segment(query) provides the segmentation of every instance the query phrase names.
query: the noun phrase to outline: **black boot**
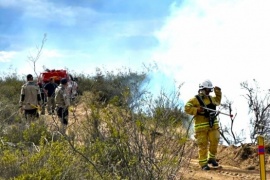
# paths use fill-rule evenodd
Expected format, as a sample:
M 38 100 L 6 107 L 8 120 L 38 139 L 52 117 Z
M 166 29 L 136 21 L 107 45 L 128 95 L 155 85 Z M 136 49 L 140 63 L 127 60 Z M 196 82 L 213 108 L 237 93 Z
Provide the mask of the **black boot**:
M 211 159 L 211 157 L 208 161 L 208 164 L 210 164 L 215 167 L 219 166 L 219 165 L 215 159 Z
M 208 171 L 206 170 L 210 170 L 210 168 L 207 164 L 201 167 L 202 169 L 203 170 Z

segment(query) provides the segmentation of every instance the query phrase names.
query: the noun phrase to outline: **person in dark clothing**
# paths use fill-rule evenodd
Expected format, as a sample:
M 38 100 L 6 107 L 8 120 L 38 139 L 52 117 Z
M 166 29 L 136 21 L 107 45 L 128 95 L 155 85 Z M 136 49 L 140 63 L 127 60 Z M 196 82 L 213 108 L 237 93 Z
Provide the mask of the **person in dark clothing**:
M 47 110 L 48 114 L 54 114 L 55 104 L 55 89 L 56 89 L 58 85 L 54 82 L 54 78 L 50 78 L 50 80 L 46 85 L 45 83 L 44 89 L 45 95 L 46 93 L 47 101 Z
M 22 86 L 21 90 L 21 94 L 19 104 L 21 111 L 25 110 L 24 111 L 25 118 L 31 122 L 34 119 L 39 117 L 38 110 L 38 106 L 42 105 L 41 104 L 41 95 L 39 86 L 35 83 L 33 81 L 33 76 L 30 74 L 28 74 L 27 77 L 27 82 Z

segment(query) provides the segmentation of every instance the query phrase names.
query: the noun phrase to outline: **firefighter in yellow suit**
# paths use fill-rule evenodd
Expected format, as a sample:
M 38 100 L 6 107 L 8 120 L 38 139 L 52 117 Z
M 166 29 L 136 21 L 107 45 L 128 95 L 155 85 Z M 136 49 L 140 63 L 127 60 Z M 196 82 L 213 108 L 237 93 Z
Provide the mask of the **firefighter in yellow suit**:
M 213 166 L 218 166 L 216 159 L 217 149 L 220 137 L 219 128 L 219 124 L 216 117 L 215 111 L 210 111 L 203 108 L 204 107 L 215 110 L 217 106 L 221 104 L 222 93 L 220 88 L 216 86 L 214 88 L 210 80 L 204 80 L 199 86 L 199 90 L 197 95 L 189 100 L 185 105 L 185 112 L 190 115 L 194 115 L 195 129 L 195 136 L 198 147 L 199 159 L 199 163 L 203 171 L 204 170 L 210 170 L 209 163 Z M 210 94 L 214 89 L 215 96 L 211 96 Z

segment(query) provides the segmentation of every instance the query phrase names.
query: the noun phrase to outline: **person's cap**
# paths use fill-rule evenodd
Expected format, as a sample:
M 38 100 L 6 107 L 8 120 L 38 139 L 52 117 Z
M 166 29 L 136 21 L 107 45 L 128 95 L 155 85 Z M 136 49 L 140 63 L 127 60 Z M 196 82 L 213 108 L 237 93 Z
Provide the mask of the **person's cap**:
M 32 74 L 28 74 L 26 77 L 28 78 L 26 79 L 30 79 L 33 78 Z
M 62 78 L 60 81 L 61 84 L 67 84 L 67 79 L 66 78 Z

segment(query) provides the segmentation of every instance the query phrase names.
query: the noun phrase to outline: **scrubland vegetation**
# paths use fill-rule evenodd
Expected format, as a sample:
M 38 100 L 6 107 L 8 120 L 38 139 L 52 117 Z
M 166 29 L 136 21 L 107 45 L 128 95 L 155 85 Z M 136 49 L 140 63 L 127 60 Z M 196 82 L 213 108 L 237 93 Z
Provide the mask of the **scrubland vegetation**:
M 189 159 L 189 154 L 193 153 L 194 148 L 187 146 L 189 134 L 189 125 L 188 116 L 184 114 L 183 110 L 179 103 L 180 89 L 169 94 L 161 92 L 155 97 L 147 87 L 147 74 L 129 71 L 125 72 L 102 72 L 99 68 L 94 76 L 77 74 L 80 94 L 70 112 L 70 120 L 66 135 L 58 132 L 57 117 L 49 115 L 42 116 L 37 120 L 30 124 L 26 122 L 18 107 L 21 86 L 25 80 L 15 73 L 4 75 L 0 80 L 0 168 L 0 179 L 77 179 L 137 179 L 174 179 L 182 175 L 178 173 L 181 168 L 188 165 Z

